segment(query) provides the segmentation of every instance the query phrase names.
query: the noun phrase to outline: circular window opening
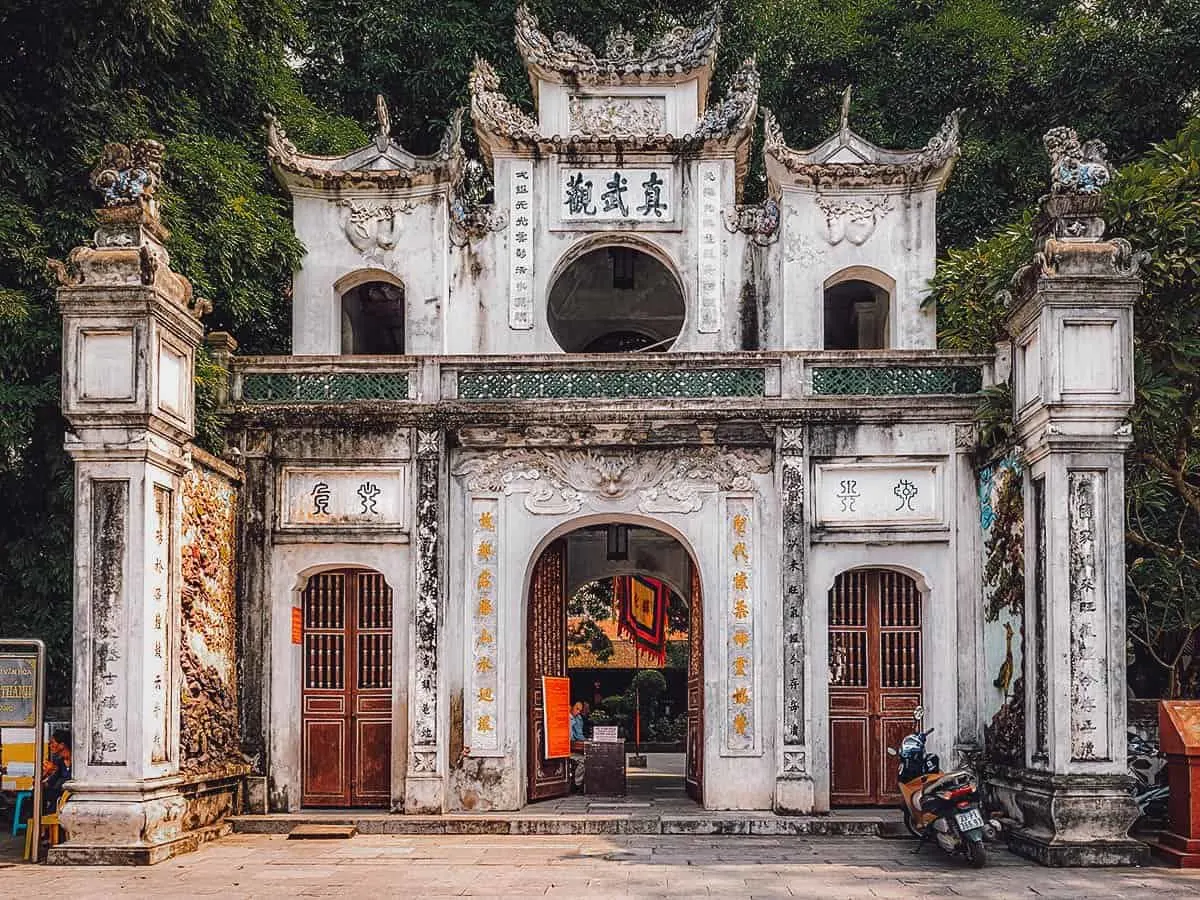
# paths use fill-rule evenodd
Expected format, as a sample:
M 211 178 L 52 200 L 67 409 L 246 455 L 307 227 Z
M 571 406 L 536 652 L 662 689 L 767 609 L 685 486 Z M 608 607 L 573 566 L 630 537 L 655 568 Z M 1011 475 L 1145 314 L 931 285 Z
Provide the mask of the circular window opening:
M 668 350 L 678 337 L 684 322 L 685 306 L 681 288 L 673 273 L 659 260 L 647 253 L 628 247 L 610 247 L 590 251 L 569 265 L 556 280 L 549 296 L 548 319 L 552 334 L 560 346 L 569 353 L 611 353 Z

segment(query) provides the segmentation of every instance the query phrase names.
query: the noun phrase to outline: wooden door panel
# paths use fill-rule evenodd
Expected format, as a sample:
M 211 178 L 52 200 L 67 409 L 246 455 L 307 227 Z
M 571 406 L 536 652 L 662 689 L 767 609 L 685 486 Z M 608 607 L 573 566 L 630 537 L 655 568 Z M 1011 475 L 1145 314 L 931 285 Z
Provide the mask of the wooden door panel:
M 388 806 L 390 798 L 392 635 L 392 592 L 379 572 L 348 569 L 318 574 L 309 579 L 302 597 L 303 647 L 301 802 L 303 806 Z
M 352 803 L 356 805 L 387 805 L 390 795 L 390 758 L 391 726 L 390 717 L 385 720 L 358 719 L 356 732 L 357 752 L 355 757 L 356 765 Z
M 831 794 L 843 803 L 865 803 L 871 800 L 871 784 L 869 758 L 869 738 L 870 722 L 866 717 L 831 719 L 830 735 L 831 775 Z
M 688 795 L 698 803 L 703 804 L 704 694 L 703 660 L 704 656 L 703 627 L 703 610 L 700 577 L 696 566 L 693 562 L 690 566 L 691 577 L 689 604 L 689 648 L 687 682 L 687 730 L 685 780 L 685 788 Z
M 541 680 L 543 676 L 566 676 L 566 541 L 561 539 L 549 545 L 535 565 L 530 588 L 527 643 L 528 651 L 527 686 L 528 709 L 527 750 L 528 797 L 530 801 L 564 796 L 569 793 L 568 768 L 566 759 L 546 759 L 544 755 L 545 743 L 543 732 L 544 702 Z
M 836 804 L 890 804 L 901 799 L 895 783 L 895 764 L 885 749 L 896 746 L 912 728 L 912 711 L 921 703 L 922 667 L 921 597 L 912 579 L 900 573 L 883 570 L 858 570 L 840 574 L 829 596 L 829 641 L 831 768 L 831 803 Z
M 348 804 L 350 799 L 349 785 L 344 760 L 346 753 L 346 724 L 343 718 L 328 719 L 307 719 L 303 725 L 303 796 L 305 805 L 324 805 L 343 806 Z

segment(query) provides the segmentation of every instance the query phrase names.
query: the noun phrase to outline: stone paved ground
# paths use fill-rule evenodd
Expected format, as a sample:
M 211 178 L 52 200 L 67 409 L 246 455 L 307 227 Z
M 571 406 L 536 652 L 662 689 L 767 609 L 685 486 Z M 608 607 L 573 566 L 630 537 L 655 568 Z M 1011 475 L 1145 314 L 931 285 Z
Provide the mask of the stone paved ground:
M 62 868 L 0 864 L 0 897 L 108 898 L 118 896 L 157 898 L 215 896 L 222 898 L 355 896 L 359 898 L 480 896 L 621 897 L 706 897 L 914 898 L 927 896 L 1090 898 L 1200 897 L 1200 875 L 1161 868 L 1110 870 L 1050 870 L 1033 865 L 996 848 L 988 868 L 979 873 L 927 847 L 914 857 L 910 841 L 873 838 L 772 838 L 656 836 L 577 836 L 570 837 L 361 835 L 349 841 L 289 841 L 279 836 L 235 835 L 153 868 Z

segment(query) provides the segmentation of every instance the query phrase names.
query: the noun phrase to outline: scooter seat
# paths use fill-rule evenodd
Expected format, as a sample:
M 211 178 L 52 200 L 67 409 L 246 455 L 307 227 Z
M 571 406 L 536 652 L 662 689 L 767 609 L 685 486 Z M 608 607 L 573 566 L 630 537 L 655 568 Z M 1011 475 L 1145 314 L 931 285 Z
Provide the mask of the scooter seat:
M 931 794 L 943 790 L 959 787 L 970 781 L 974 780 L 974 775 L 966 770 L 957 770 L 943 774 L 940 778 L 928 785 L 922 790 L 922 794 Z

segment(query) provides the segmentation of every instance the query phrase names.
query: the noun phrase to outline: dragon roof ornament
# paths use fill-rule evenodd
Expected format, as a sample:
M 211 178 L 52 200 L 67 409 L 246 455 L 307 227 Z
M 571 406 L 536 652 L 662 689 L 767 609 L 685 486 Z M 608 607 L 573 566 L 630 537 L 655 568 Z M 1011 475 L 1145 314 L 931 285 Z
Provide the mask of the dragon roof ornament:
M 888 150 L 875 145 L 853 132 L 848 123 L 850 88 L 843 95 L 841 123 L 838 133 L 815 148 L 803 151 L 790 148 L 784 140 L 780 126 L 770 110 L 764 108 L 764 151 L 769 168 L 773 162 L 783 169 L 775 175 L 787 174 L 789 181 L 816 187 L 900 185 L 915 185 L 933 181 L 940 190 L 948 178 L 954 162 L 960 154 L 959 123 L 962 110 L 956 109 L 948 115 L 939 129 L 922 148 L 915 150 Z
M 717 7 L 696 27 L 680 26 L 672 28 L 638 52 L 632 34 L 619 27 L 607 35 L 603 56 L 599 56 L 589 47 L 570 34 L 559 31 L 550 36 L 541 31 L 536 17 L 523 2 L 517 9 L 515 42 L 526 66 L 537 70 L 542 77 L 558 80 L 565 78 L 580 84 L 617 83 L 623 76 L 641 79 L 671 78 L 700 69 L 712 70 L 720 37 L 720 15 Z
M 416 187 L 455 182 L 465 161 L 461 140 L 463 109 L 458 109 L 452 114 L 438 150 L 430 155 L 416 155 L 406 150 L 391 137 L 391 121 L 385 99 L 380 94 L 376 99 L 377 129 L 370 144 L 341 156 L 327 156 L 304 154 L 297 149 L 274 116 L 267 115 L 267 148 L 268 158 L 277 177 L 285 187 L 321 188 L 326 187 Z

